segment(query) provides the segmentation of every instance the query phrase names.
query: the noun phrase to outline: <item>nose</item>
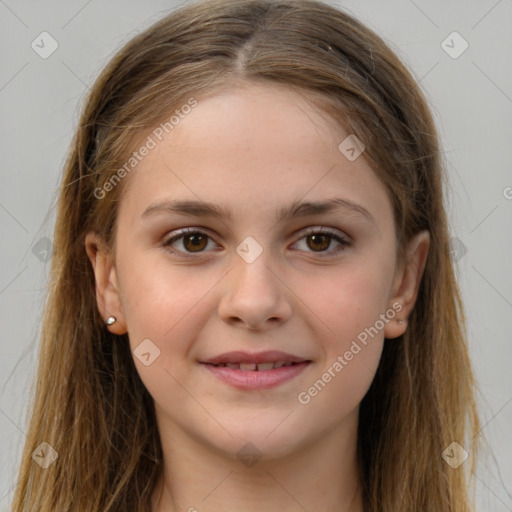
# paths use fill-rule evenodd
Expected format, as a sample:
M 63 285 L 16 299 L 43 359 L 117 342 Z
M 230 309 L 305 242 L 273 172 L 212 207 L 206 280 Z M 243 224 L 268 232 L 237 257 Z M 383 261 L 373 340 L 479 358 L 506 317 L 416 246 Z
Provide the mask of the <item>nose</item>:
M 253 330 L 266 330 L 285 322 L 291 317 L 292 307 L 290 303 L 288 288 L 271 267 L 272 263 L 271 258 L 266 256 L 271 252 L 264 250 L 256 260 L 250 263 L 247 262 L 237 254 L 234 255 L 234 266 L 224 282 L 223 294 L 218 307 L 218 313 L 221 319 L 230 325 L 243 327 Z

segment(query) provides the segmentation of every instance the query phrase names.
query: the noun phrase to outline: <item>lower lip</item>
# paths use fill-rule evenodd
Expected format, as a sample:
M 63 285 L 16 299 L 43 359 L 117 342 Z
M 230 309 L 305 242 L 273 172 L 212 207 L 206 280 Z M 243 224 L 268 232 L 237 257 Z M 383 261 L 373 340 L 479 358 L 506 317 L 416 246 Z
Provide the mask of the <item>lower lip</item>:
M 256 371 L 248 371 L 226 367 L 219 367 L 209 364 L 202 363 L 215 377 L 239 389 L 248 390 L 268 389 L 279 385 L 299 375 L 309 364 L 309 362 L 301 362 L 293 365 L 270 370 Z

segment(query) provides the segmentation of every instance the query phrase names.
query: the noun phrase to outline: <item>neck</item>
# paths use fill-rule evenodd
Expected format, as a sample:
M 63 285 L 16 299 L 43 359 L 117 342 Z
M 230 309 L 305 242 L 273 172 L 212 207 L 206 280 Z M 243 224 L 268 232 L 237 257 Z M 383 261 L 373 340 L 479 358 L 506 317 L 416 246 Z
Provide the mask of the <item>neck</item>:
M 265 456 L 252 465 L 242 463 L 238 458 L 219 452 L 210 446 L 190 437 L 174 425 L 165 425 L 163 420 L 160 429 L 164 458 L 163 471 L 153 494 L 152 512 L 174 512 L 183 511 L 192 512 L 235 511 L 254 512 L 264 510 L 268 512 L 292 512 L 299 511 L 318 512 L 327 510 L 335 512 L 363 512 L 363 499 L 357 455 L 357 413 L 330 431 L 319 435 L 316 442 L 299 448 L 292 454 L 276 459 L 270 459 Z

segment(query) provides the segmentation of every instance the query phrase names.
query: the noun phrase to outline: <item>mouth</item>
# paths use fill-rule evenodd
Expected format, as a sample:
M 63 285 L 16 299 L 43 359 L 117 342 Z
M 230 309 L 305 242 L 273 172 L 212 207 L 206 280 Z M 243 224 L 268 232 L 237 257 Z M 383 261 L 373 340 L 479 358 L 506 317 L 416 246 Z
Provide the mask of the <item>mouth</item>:
M 221 363 L 211 365 L 218 368 L 225 367 L 237 370 L 248 371 L 267 371 L 284 367 L 292 366 L 300 364 L 300 363 L 289 361 L 275 361 L 277 362 L 254 363 Z M 206 364 L 212 364 L 210 363 L 203 363 Z
M 214 377 L 231 386 L 243 390 L 256 390 L 267 389 L 278 386 L 298 376 L 310 365 L 313 361 L 279 351 L 268 351 L 257 354 L 242 352 L 231 352 L 200 362 L 201 366 L 207 369 Z
M 270 350 L 257 353 L 242 351 L 233 351 L 224 353 L 199 362 L 207 364 L 218 365 L 237 364 L 235 365 L 251 365 L 272 364 L 278 367 L 295 363 L 301 363 L 307 360 L 306 359 L 296 355 L 276 350 Z M 251 366 L 247 366 L 247 370 L 252 370 L 256 369 Z

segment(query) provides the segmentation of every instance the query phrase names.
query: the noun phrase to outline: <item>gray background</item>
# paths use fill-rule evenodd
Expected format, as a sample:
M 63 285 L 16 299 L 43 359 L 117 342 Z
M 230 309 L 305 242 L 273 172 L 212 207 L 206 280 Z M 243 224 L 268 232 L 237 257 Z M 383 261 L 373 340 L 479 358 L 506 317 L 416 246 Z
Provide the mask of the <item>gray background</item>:
M 451 185 L 447 192 L 455 255 L 469 322 L 470 350 L 479 386 L 483 431 L 491 446 L 478 471 L 477 488 L 479 511 L 512 512 L 512 373 L 509 366 L 512 354 L 512 275 L 509 270 L 512 259 L 511 215 L 512 211 L 511 131 L 512 117 L 511 0 L 452 1 L 396 0 L 386 2 L 342 0 L 331 3 L 345 8 L 380 34 L 409 66 L 429 98 L 441 136 Z M 0 402 L 0 510 L 6 510 L 11 500 L 18 462 L 25 436 L 26 405 L 35 368 L 43 295 L 49 263 L 46 245 L 51 238 L 54 218 L 52 207 L 62 167 L 84 94 L 108 59 L 121 44 L 179 4 L 170 0 L 126 1 L 75 0 L 71 1 L 0 0 L 0 106 L 1 112 L 0 219 L 2 247 L 0 254 L 0 309 L 1 313 Z M 51 34 L 60 46 L 45 60 L 30 47 L 43 30 Z M 441 44 L 454 30 L 470 45 L 464 53 L 453 59 Z M 448 38 L 452 53 L 461 49 L 461 39 Z

